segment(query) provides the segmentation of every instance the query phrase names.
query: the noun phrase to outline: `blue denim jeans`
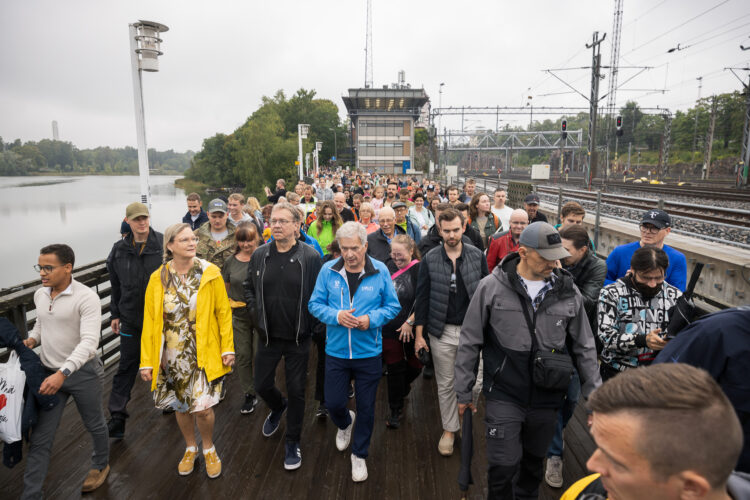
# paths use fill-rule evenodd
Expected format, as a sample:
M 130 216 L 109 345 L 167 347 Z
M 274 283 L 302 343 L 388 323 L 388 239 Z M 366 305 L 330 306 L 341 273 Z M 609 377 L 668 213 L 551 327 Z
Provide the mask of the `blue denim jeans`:
M 577 371 L 575 371 L 568 388 L 566 398 L 558 414 L 556 429 L 551 443 L 547 452 L 547 457 L 556 456 L 562 456 L 563 448 L 563 430 L 574 413 L 581 392 L 580 379 Z

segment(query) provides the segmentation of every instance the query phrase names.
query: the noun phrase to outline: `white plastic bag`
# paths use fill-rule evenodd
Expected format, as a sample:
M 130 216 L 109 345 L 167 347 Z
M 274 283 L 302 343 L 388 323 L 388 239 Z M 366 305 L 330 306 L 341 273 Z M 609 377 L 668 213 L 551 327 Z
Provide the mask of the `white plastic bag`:
M 4 364 L 0 364 L 0 439 L 6 443 L 10 443 L 18 441 L 22 438 L 21 434 L 22 414 L 24 404 L 23 395 L 26 377 L 25 373 L 22 371 L 20 362 L 18 356 L 15 351 L 11 351 L 8 361 Z

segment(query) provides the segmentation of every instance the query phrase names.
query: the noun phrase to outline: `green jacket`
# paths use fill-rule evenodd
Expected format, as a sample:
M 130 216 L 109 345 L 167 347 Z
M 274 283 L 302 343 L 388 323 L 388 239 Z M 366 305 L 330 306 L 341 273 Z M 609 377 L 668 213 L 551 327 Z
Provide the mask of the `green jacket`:
M 197 257 L 208 261 L 214 264 L 222 270 L 224 262 L 235 252 L 237 244 L 235 234 L 236 228 L 234 224 L 227 222 L 228 236 L 223 240 L 219 242 L 214 241 L 211 235 L 211 222 L 204 224 L 193 232 L 199 240 L 197 245 L 196 254 Z
M 332 243 L 335 237 L 332 226 L 331 221 L 319 221 L 315 220 L 308 228 L 307 234 L 316 240 L 319 244 L 325 256 L 329 253 L 327 248 L 330 243 Z M 322 223 L 322 229 L 318 230 L 318 222 Z

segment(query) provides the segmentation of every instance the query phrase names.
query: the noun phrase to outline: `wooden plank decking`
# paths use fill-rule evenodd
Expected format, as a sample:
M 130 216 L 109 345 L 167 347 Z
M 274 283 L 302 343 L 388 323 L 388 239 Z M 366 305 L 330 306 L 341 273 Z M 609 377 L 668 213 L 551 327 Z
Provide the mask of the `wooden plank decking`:
M 237 392 L 237 376 L 229 376 L 227 397 L 216 409 L 215 443 L 223 464 L 223 473 L 218 479 L 208 480 L 201 460 L 192 475 L 183 478 L 177 474 L 176 467 L 184 449 L 184 443 L 173 416 L 166 416 L 155 410 L 146 383 L 137 380 L 129 408 L 130 413 L 124 441 L 111 441 L 110 461 L 112 471 L 105 485 L 85 497 L 95 499 L 195 498 L 268 499 L 460 499 L 457 477 L 460 461 L 459 440 L 453 457 L 442 457 L 436 451 L 441 428 L 434 381 L 418 378 L 407 400 L 404 420 L 399 430 L 388 430 L 384 424 L 388 413 L 386 382 L 383 378 L 378 389 L 375 426 L 368 461 L 369 479 L 357 485 L 351 479 L 349 452 L 339 452 L 334 445 L 336 428 L 330 421 L 314 419 L 317 402 L 313 401 L 315 349 L 312 349 L 308 373 L 306 412 L 302 435 L 303 467 L 290 473 L 283 468 L 285 422 L 274 437 L 264 438 L 261 434 L 261 425 L 269 410 L 261 401 L 253 414 L 248 416 L 238 413 L 244 396 Z M 80 487 L 90 464 L 91 441 L 73 404 L 68 404 L 54 443 L 49 473 L 45 483 L 45 497 L 52 499 L 81 498 Z M 566 430 L 564 488 L 585 474 L 585 460 L 594 448 L 580 408 Z M 486 497 L 486 464 L 483 429 L 483 405 L 481 405 L 474 424 L 475 454 L 471 469 L 475 483 L 469 490 L 469 498 L 478 499 Z M 11 470 L 0 465 L 0 498 L 19 498 L 25 461 Z M 564 489 L 555 490 L 543 485 L 540 490 L 540 499 L 558 499 Z M 108 397 L 114 368 L 106 371 L 105 403 Z M 284 381 L 281 369 L 278 379 Z

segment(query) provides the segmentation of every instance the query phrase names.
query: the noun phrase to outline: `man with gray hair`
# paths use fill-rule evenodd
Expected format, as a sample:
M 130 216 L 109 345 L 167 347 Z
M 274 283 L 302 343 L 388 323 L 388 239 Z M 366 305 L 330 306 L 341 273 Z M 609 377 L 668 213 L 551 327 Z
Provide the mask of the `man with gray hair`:
M 255 390 L 271 410 L 262 427 L 262 434 L 266 437 L 273 435 L 278 428 L 284 412 L 288 409 L 284 466 L 288 471 L 301 467 L 300 440 L 305 403 L 305 385 L 310 346 L 310 340 L 313 330 L 322 327 L 309 313 L 304 305 L 312 293 L 321 264 L 320 256 L 315 249 L 297 239 L 297 232 L 301 222 L 301 212 L 288 202 L 279 202 L 274 206 L 269 222 L 274 240 L 256 249 L 249 263 L 247 279 L 243 284 L 247 306 L 261 335 L 254 365 Z M 283 356 L 285 361 L 285 375 L 288 397 L 284 398 L 275 384 L 276 367 Z
M 383 263 L 369 257 L 366 229 L 358 222 L 346 222 L 337 230 L 336 237 L 342 256 L 325 264 L 318 275 L 317 282 L 308 304 L 309 311 L 326 326 L 326 347 L 325 402 L 331 419 L 339 429 L 336 438 L 337 449 L 343 451 L 347 449 L 354 433 L 351 458 L 353 481 L 360 482 L 367 479 L 367 467 L 365 462 L 373 429 L 377 386 L 382 376 L 382 341 L 381 328 L 398 314 L 400 306 L 388 269 Z M 349 382 L 353 377 L 356 388 L 356 412 L 347 409 Z

